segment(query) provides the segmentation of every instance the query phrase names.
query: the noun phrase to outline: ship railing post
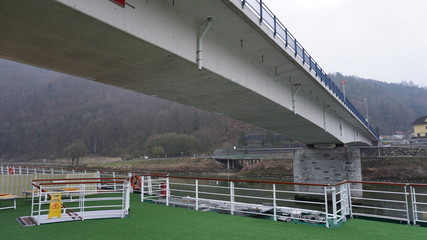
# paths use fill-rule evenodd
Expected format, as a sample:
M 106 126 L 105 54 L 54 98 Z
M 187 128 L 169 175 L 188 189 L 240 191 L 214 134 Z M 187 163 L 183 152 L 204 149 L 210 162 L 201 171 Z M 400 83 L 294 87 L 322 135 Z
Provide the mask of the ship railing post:
M 277 221 L 277 211 L 276 207 L 277 209 L 276 196 L 276 184 L 273 184 L 273 207 L 274 217 L 274 221 Z
M 195 209 L 198 210 L 199 210 L 199 185 L 198 179 L 195 179 L 195 199 L 196 197 L 195 202 Z
M 40 184 L 39 192 L 37 193 L 39 193 L 38 208 L 37 223 L 37 225 L 40 225 L 40 220 L 41 206 L 42 200 L 41 198 L 43 190 L 43 188 Z
M 234 182 L 232 181 L 230 181 L 230 212 L 233 216 L 234 214 L 235 209 L 234 207 L 234 203 L 235 199 L 234 194 Z
M 413 221 L 413 225 L 416 225 L 418 220 L 417 210 L 417 206 L 416 193 L 415 188 L 412 186 L 410 186 L 410 190 L 412 202 L 412 211 Z
M 31 194 L 31 215 L 29 216 L 33 216 L 34 214 L 34 208 L 36 193 L 36 189 L 34 185 L 33 185 L 31 189 L 32 193 Z M 31 183 L 33 183 L 32 181 Z
M 130 191 L 134 189 L 131 186 L 131 179 L 132 175 L 133 174 L 129 173 L 127 178 L 126 181 L 124 181 L 122 189 L 123 193 L 125 193 L 124 200 L 126 205 L 125 206 L 125 211 L 127 215 L 129 213 L 130 205 Z M 122 218 L 124 218 L 124 215 L 122 215 Z M 115 178 L 114 181 L 116 181 Z M 122 210 L 123 212 L 123 209 Z
M 143 174 L 141 177 L 141 202 L 144 202 L 144 187 L 145 177 Z
M 169 206 L 170 190 L 169 181 L 169 177 L 167 177 L 166 180 L 166 206 Z
M 97 189 L 102 189 L 102 185 L 100 180 L 99 179 L 99 183 L 96 184 L 97 188 L 96 186 Z M 101 178 L 100 172 L 98 171 L 95 172 L 95 177 L 97 178 Z
M 414 205 L 410 204 L 411 199 L 412 201 L 412 197 L 407 198 L 409 194 L 407 190 L 407 185 L 406 185 L 402 187 L 404 187 L 405 200 L 406 204 L 407 223 L 407 225 L 410 225 L 411 221 L 410 207 L 413 208 L 411 207 Z M 413 215 L 413 210 L 411 212 Z
M 113 186 L 113 188 L 116 192 L 117 188 L 115 181 L 114 180 Z M 113 178 L 116 178 L 116 173 L 114 172 L 112 172 Z M 74 170 L 73 169 L 73 171 L 74 171 Z
M 153 194 L 152 181 L 151 176 L 147 176 L 147 181 L 148 195 L 152 196 Z
M 351 183 L 346 183 L 347 187 L 349 203 L 348 202 L 349 206 L 349 213 L 351 218 L 353 218 L 352 203 L 351 187 Z
M 325 207 L 325 218 L 326 224 L 325 222 L 326 228 L 329 228 L 329 214 L 328 203 L 328 199 L 327 194 L 328 196 L 328 191 L 327 187 L 324 187 L 324 191 Z
M 332 201 L 333 215 L 334 223 L 336 226 L 337 222 L 337 209 L 336 192 L 336 187 L 334 187 L 336 186 L 332 187 Z
M 348 219 L 346 219 L 349 214 L 349 207 L 348 190 L 347 185 L 344 183 L 339 186 L 340 197 L 341 201 L 340 206 L 342 218 L 345 223 L 346 220 Z

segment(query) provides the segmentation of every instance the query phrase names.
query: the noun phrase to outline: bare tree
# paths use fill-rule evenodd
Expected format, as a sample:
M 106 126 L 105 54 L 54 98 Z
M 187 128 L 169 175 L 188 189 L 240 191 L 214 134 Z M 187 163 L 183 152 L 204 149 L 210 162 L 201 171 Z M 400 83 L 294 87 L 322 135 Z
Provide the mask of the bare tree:
M 64 149 L 64 153 L 70 158 L 71 158 L 71 164 L 74 165 L 78 166 L 80 158 L 81 158 L 86 155 L 88 151 L 87 150 L 86 145 L 81 141 L 79 140 L 74 142 L 69 145 Z

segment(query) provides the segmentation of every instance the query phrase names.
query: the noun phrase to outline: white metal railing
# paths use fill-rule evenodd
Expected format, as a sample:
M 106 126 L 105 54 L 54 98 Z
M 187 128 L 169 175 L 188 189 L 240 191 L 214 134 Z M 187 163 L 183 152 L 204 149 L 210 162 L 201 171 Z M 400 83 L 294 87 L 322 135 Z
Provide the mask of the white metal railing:
M 348 217 L 364 217 L 400 221 L 412 225 L 427 224 L 427 184 L 412 184 L 394 183 L 345 181 L 336 185 L 308 184 L 279 182 L 234 180 L 207 178 L 197 178 L 170 176 L 162 174 L 133 173 L 140 178 L 139 186 L 135 190 L 141 190 L 141 201 L 151 201 L 172 206 L 184 207 L 204 211 L 210 211 L 241 215 L 246 215 L 270 218 L 276 221 L 301 221 L 311 223 L 319 223 L 329 227 L 346 221 Z M 127 177 L 129 173 L 124 171 L 69 169 L 17 166 L 0 166 L 0 174 L 8 174 L 8 169 L 12 168 L 17 174 L 50 173 L 69 173 L 98 172 L 98 177 L 105 178 Z M 96 187 L 109 190 L 122 191 L 124 187 L 116 183 L 99 183 Z M 306 185 L 308 188 L 299 188 Z
M 144 187 L 141 192 L 141 201 L 148 200 L 174 206 L 191 208 L 196 210 L 213 211 L 224 213 L 265 217 L 269 217 L 276 221 L 299 221 L 324 224 L 327 228 L 347 221 L 347 217 L 365 217 L 400 221 L 415 225 L 422 223 L 427 223 L 427 184 L 409 184 L 347 181 L 333 186 L 314 184 L 306 184 L 312 187 L 316 186 L 323 189 L 323 192 L 317 190 L 308 192 L 291 189 L 278 189 L 277 186 L 288 185 L 288 186 L 299 185 L 296 183 L 231 180 L 164 176 L 160 177 L 145 175 L 143 183 Z M 263 188 L 255 187 L 241 187 L 237 185 L 242 182 L 264 184 Z M 150 178 L 156 177 L 155 182 Z M 298 198 L 298 196 L 305 196 L 305 198 Z M 323 198 L 322 202 L 316 201 Z M 163 188 L 161 184 L 166 184 Z
M 59 174 L 74 173 L 77 171 L 72 169 L 58 168 L 49 167 L 23 166 L 6 166 L 0 165 L 0 175 L 21 175 L 28 174 L 26 175 L 33 174 Z M 84 172 L 85 170 L 81 171 Z
M 420 223 L 427 223 L 427 185 L 421 184 L 412 184 L 410 187 L 411 199 L 412 203 L 411 208 L 412 206 L 412 212 L 414 226 Z
M 339 222 L 346 221 L 346 216 L 342 214 L 349 208 L 340 207 L 338 210 L 336 207 L 337 194 L 346 195 L 348 189 L 344 186 L 341 191 L 336 193 L 335 186 L 331 186 L 319 184 L 306 184 L 320 188 L 318 193 L 312 192 L 297 191 L 293 190 L 293 186 L 299 184 L 293 183 L 258 181 L 226 180 L 220 179 L 176 177 L 161 175 L 141 175 L 141 201 L 150 201 L 164 204 L 168 206 L 184 207 L 204 211 L 208 211 L 246 216 L 254 216 L 266 218 L 270 218 L 276 221 L 301 221 L 314 224 L 323 224 L 327 227 L 338 224 Z M 254 185 L 262 184 L 260 186 L 250 187 L 246 186 L 247 182 Z M 339 195 L 340 202 L 338 203 L 341 207 L 343 201 Z M 298 200 L 294 199 L 299 196 L 302 197 Z M 304 200 L 304 196 L 311 196 Z
M 32 183 L 33 186 L 32 193 L 31 215 L 38 225 L 46 223 L 79 220 L 106 218 L 124 218 L 128 213 L 130 205 L 129 199 L 130 189 L 128 178 L 73 178 L 71 179 L 53 179 L 33 180 Z M 62 198 L 60 201 L 61 211 L 60 216 L 51 219 L 48 215 L 53 194 L 57 194 L 60 193 Z M 112 190 L 98 188 L 103 183 L 112 183 L 121 184 L 121 190 L 116 191 Z
M 350 188 L 351 208 L 351 216 L 358 216 L 393 220 L 405 222 L 409 225 L 414 221 L 412 218 L 411 197 L 408 191 L 408 184 L 389 183 L 367 182 L 357 182 L 346 183 L 351 187 L 351 183 L 356 184 L 363 184 L 362 188 Z

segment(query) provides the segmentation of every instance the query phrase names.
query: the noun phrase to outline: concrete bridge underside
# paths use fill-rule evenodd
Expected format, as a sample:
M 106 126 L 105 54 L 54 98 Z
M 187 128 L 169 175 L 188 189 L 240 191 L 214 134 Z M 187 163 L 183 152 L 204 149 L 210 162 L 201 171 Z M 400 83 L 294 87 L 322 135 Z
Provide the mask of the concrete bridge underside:
M 47 1 L 22 0 L 18 1 L 1 1 L 0 6 L 0 57 L 77 76 L 174 101 L 232 117 L 272 131 L 284 133 L 292 139 L 308 144 L 326 143 L 371 144 L 374 139 L 358 120 L 349 112 L 319 83 L 313 80 L 314 73 L 310 72 L 266 34 L 265 26 L 256 24 L 248 9 L 240 9 L 238 0 L 214 1 L 210 0 L 172 1 L 160 0 L 132 1 L 132 6 L 120 7 L 108 0 L 92 1 L 75 0 Z M 203 40 L 203 69 L 198 71 L 196 61 L 197 39 L 206 25 L 205 17 L 214 15 L 216 20 Z

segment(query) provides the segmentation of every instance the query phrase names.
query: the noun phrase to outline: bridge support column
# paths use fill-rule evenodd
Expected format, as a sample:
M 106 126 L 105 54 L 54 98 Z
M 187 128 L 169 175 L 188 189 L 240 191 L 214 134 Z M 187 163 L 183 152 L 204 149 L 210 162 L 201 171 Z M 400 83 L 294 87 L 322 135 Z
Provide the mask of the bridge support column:
M 335 147 L 337 148 L 325 149 L 308 148 L 294 151 L 293 168 L 295 182 L 304 183 L 335 184 L 345 180 L 362 181 L 360 150 L 343 147 Z M 320 192 L 324 189 L 312 186 L 295 186 L 295 191 L 308 192 Z M 355 184 L 351 187 L 357 189 L 362 189 L 361 184 Z M 357 191 L 352 192 L 352 196 L 361 196 L 361 192 Z

